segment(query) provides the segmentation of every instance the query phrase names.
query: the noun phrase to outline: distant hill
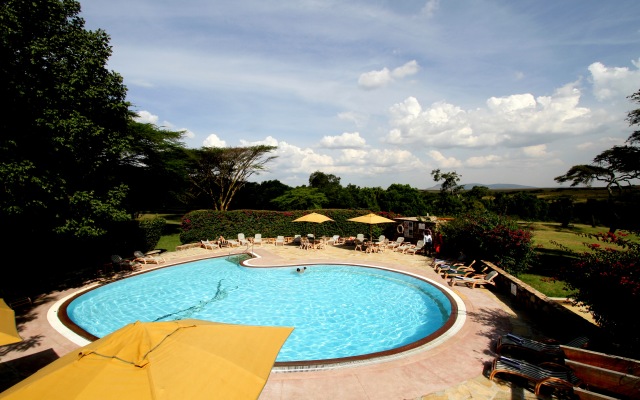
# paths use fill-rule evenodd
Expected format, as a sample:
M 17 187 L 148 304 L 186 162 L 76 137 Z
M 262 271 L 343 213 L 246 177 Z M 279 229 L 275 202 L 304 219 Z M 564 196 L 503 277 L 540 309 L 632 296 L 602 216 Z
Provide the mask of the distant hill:
M 466 184 L 462 184 L 465 190 L 471 190 L 475 186 L 482 186 L 487 187 L 492 190 L 502 190 L 523 189 L 536 189 L 536 187 L 514 184 L 502 184 L 504 183 L 496 184 L 489 184 L 471 183 Z M 439 184 L 427 189 L 428 190 L 440 190 L 441 185 Z

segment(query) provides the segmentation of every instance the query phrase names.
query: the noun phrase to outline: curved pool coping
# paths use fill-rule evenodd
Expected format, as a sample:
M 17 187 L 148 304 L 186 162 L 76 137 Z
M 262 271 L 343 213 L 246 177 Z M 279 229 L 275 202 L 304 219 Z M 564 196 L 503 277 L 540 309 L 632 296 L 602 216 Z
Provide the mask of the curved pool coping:
M 466 320 L 466 307 L 463 300 L 454 292 L 446 286 L 429 278 L 405 271 L 384 266 L 367 263 L 345 263 L 334 261 L 328 262 L 290 263 L 282 261 L 276 264 L 259 265 L 255 262 L 263 258 L 257 253 L 248 253 L 253 257 L 242 262 L 243 266 L 254 268 L 276 268 L 323 264 L 374 268 L 407 275 L 426 282 L 440 290 L 451 301 L 451 315 L 442 327 L 424 338 L 398 348 L 359 356 L 319 360 L 287 362 L 275 362 L 273 372 L 298 372 L 340 368 L 381 363 L 394 360 L 435 348 L 451 338 L 462 329 Z M 72 322 L 66 315 L 66 306 L 76 297 L 105 284 L 91 284 L 60 299 L 51 306 L 47 313 L 47 319 L 51 326 L 67 339 L 79 346 L 84 346 L 92 342 L 77 331 L 81 331 L 92 336 Z M 229 255 L 219 255 L 221 256 L 206 257 L 195 260 L 187 260 L 165 265 L 161 265 L 141 271 L 136 272 L 121 279 L 159 269 L 211 258 L 229 257 Z M 77 330 L 72 329 L 61 320 L 66 319 L 70 325 L 76 326 Z

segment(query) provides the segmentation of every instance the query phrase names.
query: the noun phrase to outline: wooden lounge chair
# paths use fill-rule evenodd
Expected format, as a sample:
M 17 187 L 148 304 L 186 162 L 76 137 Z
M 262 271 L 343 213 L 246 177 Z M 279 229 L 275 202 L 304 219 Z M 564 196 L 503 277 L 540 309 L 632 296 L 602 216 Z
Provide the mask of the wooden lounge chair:
M 555 361 L 564 359 L 564 354 L 561 348 L 561 343 L 552 339 L 543 341 L 539 341 L 523 337 L 509 333 L 498 338 L 496 345 L 496 353 L 501 354 L 515 355 L 519 357 L 537 361 L 542 360 Z M 578 337 L 564 344 L 567 346 L 582 348 L 586 347 L 589 341 L 588 337 Z
M 136 257 L 132 260 L 135 262 L 139 262 L 145 264 L 150 263 L 157 264 L 164 263 L 166 260 L 162 257 L 158 256 L 146 255 L 140 251 L 134 251 L 134 257 Z
M 444 279 L 448 279 L 455 276 L 465 277 L 484 276 L 485 272 L 489 267 L 484 266 L 481 270 L 477 270 L 474 268 L 475 260 L 468 266 L 461 266 L 454 268 L 444 269 L 440 271 Z
M 404 237 L 402 236 L 401 236 L 397 238 L 396 241 L 389 242 L 387 245 L 387 248 L 394 250 L 398 247 L 402 245 L 404 241 Z
M 425 249 L 424 247 L 425 245 L 424 240 L 418 240 L 417 244 L 405 250 L 404 254 L 412 254 L 414 255 L 422 251 L 423 253 Z
M 581 384 L 580 380 L 573 372 L 570 368 L 550 362 L 546 362 L 536 365 L 523 360 L 508 358 L 503 356 L 499 356 L 494 359 L 488 379 L 493 380 L 498 374 L 501 377 L 516 377 L 523 378 L 529 383 L 533 384 L 535 394 L 539 395 L 544 387 L 560 390 L 571 393 L 573 388 Z
M 117 267 L 119 269 L 127 269 L 133 271 L 134 271 L 140 267 L 139 263 L 132 260 L 123 259 L 121 256 L 117 255 L 112 255 L 111 257 L 113 268 Z
M 479 285 L 483 286 L 489 284 L 495 286 L 494 280 L 498 275 L 498 271 L 491 271 L 483 276 L 470 276 L 472 277 L 464 276 L 452 276 L 449 281 L 449 286 L 461 285 L 465 285 L 471 288 L 474 288 Z
M 220 247 L 218 243 L 209 241 L 210 240 L 201 240 L 201 246 L 206 249 L 212 250 L 216 249 Z

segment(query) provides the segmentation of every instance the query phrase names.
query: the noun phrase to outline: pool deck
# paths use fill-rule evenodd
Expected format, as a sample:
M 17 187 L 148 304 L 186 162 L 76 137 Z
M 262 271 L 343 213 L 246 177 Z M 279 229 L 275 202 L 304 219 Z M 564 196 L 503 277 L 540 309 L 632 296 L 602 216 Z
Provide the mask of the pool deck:
M 538 399 L 531 391 L 506 382 L 490 381 L 484 372 L 495 355 L 493 350 L 495 341 L 500 335 L 511 332 L 521 335 L 536 337 L 535 325 L 510 307 L 508 301 L 496 296 L 490 289 L 456 286 L 449 288 L 462 299 L 466 308 L 465 322 L 456 333 L 428 349 L 378 362 L 339 366 L 328 369 L 293 372 L 275 368 L 258 400 L 287 400 L 291 399 L 320 400 L 330 399 L 353 400 L 461 399 Z M 52 327 L 47 318 L 56 302 L 83 288 L 76 288 L 62 292 L 49 293 L 38 298 L 27 312 L 16 311 L 19 332 L 25 341 L 18 344 L 0 347 L 0 392 L 61 356 L 80 347 Z M 378 266 L 411 273 L 442 284 L 447 284 L 430 266 L 431 259 L 421 255 L 411 255 L 388 251 L 381 253 L 365 253 L 346 246 L 332 246 L 319 250 L 303 250 L 291 245 L 279 246 L 264 244 L 253 249 L 256 258 L 250 261 L 251 266 L 260 267 L 317 263 L 340 263 Z M 246 248 L 208 250 L 195 248 L 162 254 L 167 261 L 160 266 L 246 251 Z M 157 268 L 155 264 L 146 264 L 142 270 Z

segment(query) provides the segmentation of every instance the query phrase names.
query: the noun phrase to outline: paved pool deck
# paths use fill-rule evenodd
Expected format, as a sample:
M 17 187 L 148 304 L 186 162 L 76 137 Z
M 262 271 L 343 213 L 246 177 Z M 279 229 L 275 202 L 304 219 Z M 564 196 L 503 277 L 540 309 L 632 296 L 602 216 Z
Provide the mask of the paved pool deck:
M 495 340 L 501 335 L 511 332 L 524 336 L 539 337 L 534 324 L 525 316 L 510 307 L 509 302 L 487 288 L 447 287 L 463 302 L 464 321 L 455 333 L 440 339 L 436 345 L 428 345 L 423 349 L 379 361 L 335 366 L 329 369 L 295 371 L 275 367 L 258 400 L 287 400 L 291 399 L 320 400 L 330 399 L 353 400 L 461 399 L 538 399 L 530 390 L 506 382 L 490 381 L 486 376 L 485 370 L 495 356 L 494 349 Z M 0 391 L 4 390 L 60 356 L 76 349 L 80 346 L 55 329 L 55 305 L 65 298 L 84 288 L 79 287 L 61 292 L 46 293 L 33 301 L 33 306 L 26 311 L 17 310 L 18 329 L 24 341 L 18 344 L 0 347 Z M 292 245 L 279 246 L 264 244 L 250 249 L 256 257 L 248 262 L 252 267 L 291 266 L 314 263 L 339 263 L 378 266 L 417 275 L 441 285 L 446 285 L 446 281 L 430 267 L 431 258 L 420 255 L 412 255 L 389 251 L 382 253 L 366 253 L 349 246 L 331 246 L 318 250 L 304 250 Z M 142 267 L 146 270 L 211 257 L 246 252 L 247 247 L 210 250 L 198 248 L 162 253 L 167 262 L 159 265 L 149 264 Z M 114 275 L 102 280 L 107 281 L 118 277 Z

